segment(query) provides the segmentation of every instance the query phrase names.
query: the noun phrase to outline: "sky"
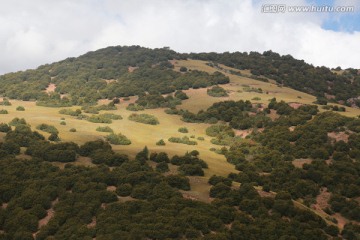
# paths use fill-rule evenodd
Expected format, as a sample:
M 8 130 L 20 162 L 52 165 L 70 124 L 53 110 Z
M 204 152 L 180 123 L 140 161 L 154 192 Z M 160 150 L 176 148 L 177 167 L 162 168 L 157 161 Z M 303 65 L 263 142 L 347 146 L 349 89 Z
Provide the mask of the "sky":
M 272 50 L 283 55 L 289 54 L 316 66 L 360 68 L 360 1 L 355 0 L 207 0 L 41 0 L 3 0 L 0 9 L 0 74 L 37 67 L 40 65 L 50 63 L 109 46 L 124 45 L 138 45 L 151 48 L 169 47 L 177 52 L 243 52 Z M 296 6 L 304 7 L 319 6 L 351 6 L 355 9 L 350 12 L 318 12 L 290 11 L 289 8 Z M 285 10 L 277 13 L 269 12 L 269 7 L 285 6 Z

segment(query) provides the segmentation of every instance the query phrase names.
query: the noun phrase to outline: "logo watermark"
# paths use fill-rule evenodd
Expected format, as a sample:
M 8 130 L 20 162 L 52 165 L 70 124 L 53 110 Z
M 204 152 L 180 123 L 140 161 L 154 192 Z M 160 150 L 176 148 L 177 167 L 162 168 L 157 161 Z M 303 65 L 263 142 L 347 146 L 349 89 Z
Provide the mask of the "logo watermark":
M 356 11 L 354 6 L 330 6 L 326 5 L 320 6 L 313 5 L 303 6 L 291 6 L 284 4 L 263 4 L 261 8 L 261 12 L 264 13 L 287 13 L 285 12 L 294 13 L 302 13 L 306 12 L 311 13 L 347 13 Z

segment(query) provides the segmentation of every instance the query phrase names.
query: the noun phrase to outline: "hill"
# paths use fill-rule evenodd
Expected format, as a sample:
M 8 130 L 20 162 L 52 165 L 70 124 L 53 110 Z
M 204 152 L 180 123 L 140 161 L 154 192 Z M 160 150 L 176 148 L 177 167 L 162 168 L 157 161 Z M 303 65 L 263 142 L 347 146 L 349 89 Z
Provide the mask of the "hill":
M 360 167 L 360 110 L 335 103 L 323 105 L 313 103 L 321 98 L 283 85 L 263 75 L 255 76 L 250 69 L 238 69 L 222 61 L 219 54 L 207 53 L 207 60 L 199 60 L 202 54 L 180 54 L 165 48 L 153 50 L 139 47 L 110 47 L 56 63 L 42 66 L 35 70 L 7 74 L 1 77 L 4 97 L 0 103 L 0 239 L 237 239 L 358 239 L 360 235 Z M 261 60 L 267 56 L 255 54 Z
M 145 92 L 165 94 L 180 89 L 197 88 L 227 81 L 219 76 L 213 76 L 212 80 L 208 81 L 208 76 L 203 72 L 187 72 L 183 74 L 172 71 L 173 66 L 169 60 L 179 60 L 194 59 L 207 61 L 209 65 L 221 70 L 227 67 L 233 68 L 227 71 L 232 74 L 249 77 L 257 80 L 276 83 L 281 86 L 285 86 L 317 96 L 320 102 L 328 101 L 335 102 L 351 106 L 358 106 L 360 93 L 360 78 L 359 71 L 355 69 L 349 69 L 342 71 L 333 71 L 325 67 L 315 67 L 306 63 L 302 60 L 295 59 L 289 55 L 283 56 L 268 50 L 262 54 L 256 52 L 244 53 L 237 52 L 233 53 L 215 53 L 183 54 L 177 53 L 167 48 L 155 49 L 150 49 L 137 46 L 125 47 L 110 47 L 87 53 L 77 58 L 69 58 L 62 61 L 41 66 L 35 70 L 6 74 L 0 77 L 0 94 L 13 99 L 30 100 L 37 100 L 39 104 L 51 106 L 67 106 L 74 105 L 95 104 L 98 99 L 107 98 L 123 97 L 141 94 Z

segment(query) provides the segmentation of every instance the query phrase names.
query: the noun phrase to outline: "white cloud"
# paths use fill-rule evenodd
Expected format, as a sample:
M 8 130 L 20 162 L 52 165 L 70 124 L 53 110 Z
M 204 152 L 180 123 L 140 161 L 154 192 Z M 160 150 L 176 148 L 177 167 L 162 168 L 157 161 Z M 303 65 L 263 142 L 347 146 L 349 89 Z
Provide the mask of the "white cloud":
M 261 13 L 261 5 L 270 1 L 234 0 L 230 1 L 212 0 L 201 0 L 197 1 L 187 0 L 151 0 L 122 1 L 116 0 L 92 1 L 80 0 L 76 1 L 66 0 L 59 1 L 51 0 L 13 1 L 3 4 L 0 10 L 0 44 L 2 51 L 0 58 L 0 72 L 5 72 L 33 68 L 39 65 L 59 60 L 111 45 L 140 45 L 148 47 L 158 47 L 169 46 L 173 49 L 181 52 L 222 51 L 263 51 L 271 49 L 282 54 L 289 54 L 316 65 L 351 67 L 360 67 L 360 50 L 357 46 L 360 41 L 360 33 L 336 32 L 322 29 L 321 25 L 326 18 L 327 14 L 299 13 L 289 13 L 269 14 Z M 292 5 L 307 5 L 305 0 L 291 1 Z M 275 3 L 289 3 L 289 1 L 279 0 Z

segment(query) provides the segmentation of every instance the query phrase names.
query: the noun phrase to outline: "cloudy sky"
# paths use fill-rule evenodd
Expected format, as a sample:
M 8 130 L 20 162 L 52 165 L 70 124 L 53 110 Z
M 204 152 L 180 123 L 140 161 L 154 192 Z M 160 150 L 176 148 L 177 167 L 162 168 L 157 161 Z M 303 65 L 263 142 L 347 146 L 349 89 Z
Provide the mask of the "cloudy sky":
M 315 65 L 335 66 L 360 68 L 360 1 L 353 0 L 208 0 L 33 0 L 2 0 L 0 11 L 0 73 L 34 68 L 42 64 L 54 62 L 69 57 L 75 57 L 92 50 L 114 45 L 139 45 L 153 48 L 167 46 L 179 52 L 265 51 L 270 49 L 281 54 L 290 54 Z M 291 12 L 287 9 L 292 6 L 314 6 L 354 6 L 354 11 L 346 13 L 314 12 Z M 267 13 L 269 4 L 286 4 L 286 11 L 279 13 Z

